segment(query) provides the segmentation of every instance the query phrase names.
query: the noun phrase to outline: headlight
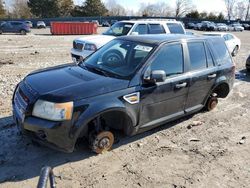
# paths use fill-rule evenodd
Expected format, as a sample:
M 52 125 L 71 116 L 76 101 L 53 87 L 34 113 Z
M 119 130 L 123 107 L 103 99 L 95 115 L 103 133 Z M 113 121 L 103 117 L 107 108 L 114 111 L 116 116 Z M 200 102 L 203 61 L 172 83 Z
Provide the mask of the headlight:
M 60 103 L 56 103 L 40 100 L 38 100 L 35 104 L 33 110 L 32 115 L 38 117 L 50 120 L 56 121 L 69 120 L 72 118 L 73 108 L 73 102 Z

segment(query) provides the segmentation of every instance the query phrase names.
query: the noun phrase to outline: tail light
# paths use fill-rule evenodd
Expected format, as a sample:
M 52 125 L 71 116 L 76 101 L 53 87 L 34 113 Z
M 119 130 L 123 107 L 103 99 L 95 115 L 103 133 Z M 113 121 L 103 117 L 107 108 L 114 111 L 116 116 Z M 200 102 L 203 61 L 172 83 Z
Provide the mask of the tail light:
M 96 45 L 92 44 L 90 44 L 86 43 L 84 47 L 84 50 L 92 51 L 96 51 L 97 49 Z

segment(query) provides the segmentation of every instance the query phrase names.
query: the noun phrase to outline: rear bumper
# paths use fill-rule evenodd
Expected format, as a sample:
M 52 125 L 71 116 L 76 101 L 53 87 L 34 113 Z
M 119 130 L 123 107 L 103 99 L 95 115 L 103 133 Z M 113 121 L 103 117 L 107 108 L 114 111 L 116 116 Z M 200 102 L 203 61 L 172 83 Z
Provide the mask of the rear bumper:
M 246 68 L 249 69 L 250 69 L 250 62 L 247 62 L 246 64 Z

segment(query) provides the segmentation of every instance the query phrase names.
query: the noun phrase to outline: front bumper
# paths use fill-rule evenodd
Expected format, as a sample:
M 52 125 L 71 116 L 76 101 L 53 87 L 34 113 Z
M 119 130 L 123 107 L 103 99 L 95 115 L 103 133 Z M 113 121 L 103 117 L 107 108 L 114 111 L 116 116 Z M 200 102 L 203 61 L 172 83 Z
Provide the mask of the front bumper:
M 13 113 L 13 117 L 19 129 L 25 134 L 27 134 L 32 137 L 32 139 L 40 143 L 41 144 L 60 151 L 67 152 L 73 152 L 74 149 L 75 139 L 70 137 L 70 133 L 71 121 L 57 122 L 55 122 L 38 118 L 30 116 L 31 117 L 26 117 L 23 121 L 17 117 L 20 115 L 17 115 L 14 109 Z

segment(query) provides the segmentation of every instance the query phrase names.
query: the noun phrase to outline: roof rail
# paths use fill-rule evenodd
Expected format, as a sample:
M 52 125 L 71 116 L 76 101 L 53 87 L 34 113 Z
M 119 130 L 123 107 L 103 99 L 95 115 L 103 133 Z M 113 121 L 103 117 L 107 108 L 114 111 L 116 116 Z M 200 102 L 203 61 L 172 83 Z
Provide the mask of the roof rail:
M 138 19 L 130 19 L 133 20 L 146 21 L 176 21 L 176 19 L 163 19 L 159 18 L 153 19 L 155 18 L 146 19 L 140 18 Z

